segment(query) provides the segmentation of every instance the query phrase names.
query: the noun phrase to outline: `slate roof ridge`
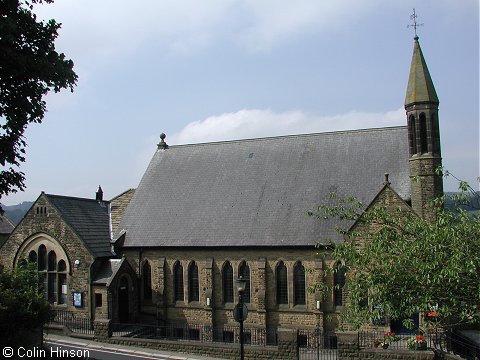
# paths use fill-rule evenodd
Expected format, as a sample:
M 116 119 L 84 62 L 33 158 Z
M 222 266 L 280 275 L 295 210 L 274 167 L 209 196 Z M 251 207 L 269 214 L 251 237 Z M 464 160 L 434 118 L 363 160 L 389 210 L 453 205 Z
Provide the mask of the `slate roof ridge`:
M 97 202 L 99 201 L 93 198 L 89 198 L 75 197 L 63 195 L 52 194 L 44 193 L 45 196 L 50 197 L 62 199 L 85 201 L 93 202 Z M 105 200 L 100 201 L 104 203 L 108 203 L 111 201 Z
M 125 194 L 131 191 L 133 191 L 137 189 L 135 188 L 130 188 L 124 191 L 107 201 L 108 202 L 112 202 L 118 198 L 119 198 Z
M 348 130 L 343 130 L 323 132 L 311 133 L 294 134 L 262 137 L 228 140 L 206 142 L 169 145 L 168 149 L 180 147 L 192 147 L 201 146 L 216 145 L 236 143 L 251 142 L 270 140 L 274 140 L 292 138 L 308 137 L 327 136 L 332 136 L 342 134 L 360 133 L 364 132 L 389 131 L 397 129 L 403 129 L 408 127 L 405 125 L 394 126 L 373 128 L 368 128 Z
M 112 256 L 110 248 L 110 242 L 111 238 L 110 234 L 108 209 L 109 202 L 92 199 L 50 194 L 43 193 L 39 196 L 44 196 L 71 230 L 84 244 L 90 253 L 95 257 L 108 257 Z M 79 223 L 77 214 L 73 213 L 64 207 L 62 203 L 73 207 L 74 209 L 83 208 L 87 206 L 94 210 L 90 212 L 86 217 L 82 216 Z M 84 229 L 85 221 L 90 222 L 89 225 L 95 225 L 97 228 L 93 233 Z M 104 234 L 102 230 L 98 231 L 98 226 L 101 222 L 106 228 Z

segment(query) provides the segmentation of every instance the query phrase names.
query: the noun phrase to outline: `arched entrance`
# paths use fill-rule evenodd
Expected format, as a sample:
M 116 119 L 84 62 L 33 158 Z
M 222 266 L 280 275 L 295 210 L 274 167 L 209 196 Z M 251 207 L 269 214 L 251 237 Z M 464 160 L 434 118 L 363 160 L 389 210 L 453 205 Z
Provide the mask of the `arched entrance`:
M 130 319 L 129 316 L 129 293 L 128 291 L 129 283 L 126 276 L 122 276 L 119 283 L 118 294 L 118 308 L 119 322 L 124 323 L 128 323 Z

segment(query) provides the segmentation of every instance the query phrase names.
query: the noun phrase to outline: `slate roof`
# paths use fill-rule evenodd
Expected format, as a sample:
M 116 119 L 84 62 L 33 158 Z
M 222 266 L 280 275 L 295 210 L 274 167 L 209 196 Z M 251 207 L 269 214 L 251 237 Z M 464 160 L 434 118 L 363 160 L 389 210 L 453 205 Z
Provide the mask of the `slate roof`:
M 329 193 L 334 191 L 343 196 L 355 196 L 368 204 L 383 187 L 384 173 L 389 173 L 392 186 L 402 198 L 408 199 L 410 195 L 407 132 L 407 127 L 386 128 L 278 137 L 201 144 L 172 146 L 156 151 L 126 211 L 119 228 L 126 230 L 124 247 L 151 246 L 188 247 L 213 246 L 312 246 L 318 241 L 324 243 L 328 240 L 341 241 L 340 236 L 335 231 L 336 222 L 322 222 L 306 216 L 304 212 L 327 198 Z
M 415 37 L 414 48 L 410 70 L 405 101 L 405 106 L 407 106 L 416 103 L 428 102 L 439 103 L 435 88 L 432 80 L 417 37 Z
M 124 258 L 120 259 L 109 259 L 103 262 L 100 267 L 97 273 L 94 275 L 92 283 L 96 285 L 104 285 L 109 286 L 111 282 L 120 268 Z
M 108 211 L 108 202 L 102 201 L 100 202 L 93 199 L 88 199 L 46 194 L 45 195 L 50 203 L 57 209 L 63 219 L 73 230 L 79 237 L 94 256 L 99 257 L 112 256 L 110 244 L 110 221 Z
M 5 215 L 0 215 L 0 234 L 9 234 L 14 230 L 15 226 Z

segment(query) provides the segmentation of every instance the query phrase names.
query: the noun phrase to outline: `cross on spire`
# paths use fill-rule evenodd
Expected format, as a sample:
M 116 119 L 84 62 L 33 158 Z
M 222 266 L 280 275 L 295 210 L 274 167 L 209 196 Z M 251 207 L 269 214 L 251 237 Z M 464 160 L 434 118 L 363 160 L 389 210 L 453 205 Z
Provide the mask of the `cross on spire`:
M 417 21 L 417 17 L 418 17 L 415 12 L 415 8 L 413 8 L 413 13 L 414 14 L 410 15 L 410 18 L 413 22 L 413 24 L 407 25 L 407 28 L 412 27 L 414 28 L 415 38 L 413 39 L 418 40 L 417 29 L 417 27 L 423 26 L 425 24 L 418 24 Z

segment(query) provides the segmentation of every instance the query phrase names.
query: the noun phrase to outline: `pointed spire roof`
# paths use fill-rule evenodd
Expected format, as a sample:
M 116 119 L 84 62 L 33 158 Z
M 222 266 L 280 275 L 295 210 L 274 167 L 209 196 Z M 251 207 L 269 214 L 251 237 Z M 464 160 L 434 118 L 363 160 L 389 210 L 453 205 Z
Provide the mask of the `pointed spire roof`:
M 430 75 L 418 40 L 418 35 L 414 39 L 414 48 L 411 65 L 405 101 L 405 107 L 415 103 L 439 103 L 439 101 Z

